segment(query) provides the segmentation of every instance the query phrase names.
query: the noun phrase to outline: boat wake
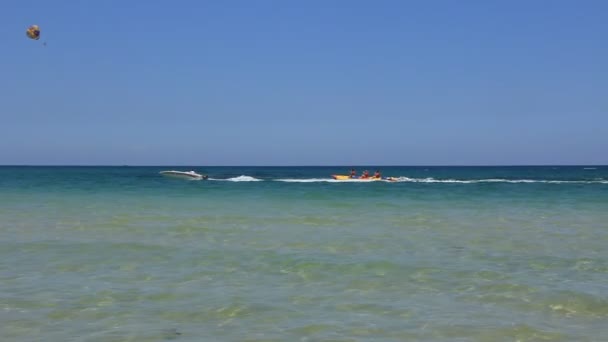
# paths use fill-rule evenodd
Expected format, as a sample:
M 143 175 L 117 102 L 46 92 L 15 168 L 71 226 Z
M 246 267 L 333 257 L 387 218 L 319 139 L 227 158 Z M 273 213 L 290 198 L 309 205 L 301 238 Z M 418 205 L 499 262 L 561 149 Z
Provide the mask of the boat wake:
M 503 179 L 499 178 L 481 179 L 462 180 L 456 179 L 446 179 L 424 178 L 394 177 L 390 180 L 383 179 L 382 182 L 396 183 L 444 183 L 465 184 L 488 183 L 534 183 L 557 184 L 608 184 L 608 180 L 601 179 L 591 180 L 544 180 L 522 179 Z M 274 181 L 284 182 L 303 183 L 325 182 L 330 183 L 358 182 L 367 183 L 371 183 L 378 182 L 378 180 L 373 181 L 362 179 L 357 179 L 337 180 L 330 178 L 312 178 L 310 179 L 275 179 Z
M 251 176 L 243 175 L 237 177 L 227 178 L 209 178 L 208 181 L 235 182 L 252 182 L 269 181 L 291 183 L 422 183 L 469 184 L 498 183 L 525 184 L 608 184 L 608 180 L 602 178 L 590 179 L 568 180 L 534 179 L 508 179 L 498 178 L 476 179 L 439 179 L 430 177 L 424 178 L 414 178 L 402 176 L 400 177 L 391 177 L 379 180 L 375 179 L 357 179 L 359 178 L 338 180 L 331 178 L 287 178 L 265 179 L 256 178 Z
M 214 181 L 221 181 L 240 182 L 251 182 L 264 181 L 261 179 L 255 178 L 250 176 L 242 175 L 241 176 L 223 179 L 213 178 L 209 178 L 209 180 Z

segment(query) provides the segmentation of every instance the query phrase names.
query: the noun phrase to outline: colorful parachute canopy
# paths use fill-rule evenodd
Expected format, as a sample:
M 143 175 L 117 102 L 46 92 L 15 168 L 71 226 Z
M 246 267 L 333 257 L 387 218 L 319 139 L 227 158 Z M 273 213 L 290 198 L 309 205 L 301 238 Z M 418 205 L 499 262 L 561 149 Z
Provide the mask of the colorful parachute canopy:
M 32 25 L 27 29 L 26 34 L 30 39 L 38 40 L 40 37 L 40 29 L 38 25 Z

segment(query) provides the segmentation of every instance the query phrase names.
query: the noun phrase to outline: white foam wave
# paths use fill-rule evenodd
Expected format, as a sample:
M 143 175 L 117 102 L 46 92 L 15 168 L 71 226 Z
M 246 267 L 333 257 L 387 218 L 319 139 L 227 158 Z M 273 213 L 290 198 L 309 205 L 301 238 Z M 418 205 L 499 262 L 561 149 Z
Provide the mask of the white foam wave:
M 242 175 L 241 176 L 224 179 L 209 178 L 209 180 L 220 181 L 243 182 L 252 182 L 263 181 L 260 179 L 258 179 L 250 176 Z
M 504 179 L 498 178 L 465 180 L 453 179 L 437 179 L 429 177 L 424 178 L 394 177 L 390 181 L 384 179 L 381 181 L 390 183 L 397 182 L 422 183 L 445 183 L 464 184 L 487 183 L 534 183 L 557 184 L 608 184 L 608 180 L 544 180 L 522 179 Z M 333 183 L 356 182 L 367 182 L 371 183 L 378 182 L 377 180 L 353 179 L 337 180 L 329 178 L 312 178 L 310 179 L 275 179 L 275 181 L 285 182 L 304 183 L 324 182 Z
M 303 183 L 325 182 L 330 182 L 335 180 L 332 179 L 324 178 L 313 178 L 309 179 L 276 179 L 273 181 L 284 182 Z
M 608 184 L 608 180 L 544 180 L 522 179 L 503 179 L 499 178 L 485 179 L 461 180 L 455 179 L 446 179 L 424 178 L 418 178 L 398 177 L 395 181 L 402 182 L 429 183 L 457 183 L 461 184 L 484 183 L 535 183 L 558 184 Z

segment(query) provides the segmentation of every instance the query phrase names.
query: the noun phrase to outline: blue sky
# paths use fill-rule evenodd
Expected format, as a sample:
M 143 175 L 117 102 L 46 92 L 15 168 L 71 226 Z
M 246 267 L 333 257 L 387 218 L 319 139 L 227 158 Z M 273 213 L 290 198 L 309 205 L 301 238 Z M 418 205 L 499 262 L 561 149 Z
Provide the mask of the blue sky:
M 608 1 L 360 1 L 354 0 L 268 1 L 153 1 L 82 0 L 24 1 L 4 0 L 0 13 L 0 164 L 155 165 L 439 165 L 608 164 Z M 41 25 L 41 41 L 28 40 L 24 32 L 30 24 Z

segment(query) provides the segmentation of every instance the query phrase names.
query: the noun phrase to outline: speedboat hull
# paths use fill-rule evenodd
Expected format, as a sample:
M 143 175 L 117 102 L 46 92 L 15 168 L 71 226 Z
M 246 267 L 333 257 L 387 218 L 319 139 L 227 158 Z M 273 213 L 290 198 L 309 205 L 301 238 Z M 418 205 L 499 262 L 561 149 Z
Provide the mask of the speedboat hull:
M 161 171 L 160 174 L 166 177 L 173 178 L 182 179 L 193 180 L 197 180 L 206 179 L 209 177 L 206 175 L 202 175 L 197 173 L 193 171 L 182 171 L 170 170 L 168 171 Z

